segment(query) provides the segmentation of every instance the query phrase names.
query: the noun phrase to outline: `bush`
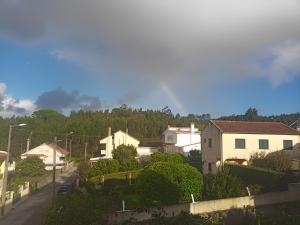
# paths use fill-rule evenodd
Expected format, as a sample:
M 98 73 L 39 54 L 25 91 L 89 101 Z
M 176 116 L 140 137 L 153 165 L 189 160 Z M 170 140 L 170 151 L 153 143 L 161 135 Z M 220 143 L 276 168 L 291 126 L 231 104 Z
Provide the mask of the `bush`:
M 245 190 L 240 179 L 231 175 L 228 168 L 222 168 L 224 169 L 219 171 L 215 174 L 208 174 L 205 178 L 205 195 L 207 199 L 217 199 L 233 197 L 239 197 L 245 194 Z
M 124 161 L 122 166 L 121 169 L 123 171 L 127 171 L 136 170 L 140 168 L 141 167 L 139 162 L 137 160 L 133 159 L 129 159 L 129 160 Z
M 264 154 L 259 154 L 257 153 L 252 155 L 250 159 L 250 163 L 254 166 L 264 168 L 271 169 L 280 172 L 285 172 L 289 170 L 291 166 L 291 160 L 288 155 L 283 152 L 273 152 L 275 153 L 270 153 L 266 155 Z
M 90 169 L 89 176 L 92 177 L 107 174 L 117 172 L 119 171 L 119 167 L 120 167 L 119 163 L 117 160 L 103 159 L 104 160 L 100 160 Z
M 181 163 L 165 162 L 159 162 L 157 163 L 151 164 L 149 168 L 164 176 L 168 179 L 179 188 L 180 194 L 180 201 L 182 202 L 191 201 L 191 194 L 195 195 L 194 196 L 195 200 L 202 200 L 203 182 L 203 178 L 201 173 L 195 168 L 186 164 Z
M 166 153 L 156 152 L 152 154 L 151 153 L 151 157 L 150 162 L 151 164 L 159 162 L 165 162 L 180 163 L 184 163 L 185 161 L 184 157 L 181 154 L 177 153 Z
M 88 162 L 84 161 L 80 161 L 78 168 L 79 175 L 84 178 L 87 178 L 90 171 L 90 167 Z
M 277 172 L 269 169 L 259 168 L 251 166 L 235 165 L 227 165 L 225 166 L 229 168 L 231 174 L 235 176 L 240 178 L 245 185 L 252 185 L 256 184 L 261 185 L 262 189 L 262 191 L 270 191 L 281 190 L 285 185 L 285 174 L 281 172 Z
M 166 205 L 170 204 L 174 204 L 178 203 L 180 196 L 179 192 L 178 187 L 169 180 L 164 176 L 150 169 L 145 169 L 140 172 L 136 180 L 136 185 L 137 193 L 140 195 L 144 205 L 149 207 L 154 206 Z

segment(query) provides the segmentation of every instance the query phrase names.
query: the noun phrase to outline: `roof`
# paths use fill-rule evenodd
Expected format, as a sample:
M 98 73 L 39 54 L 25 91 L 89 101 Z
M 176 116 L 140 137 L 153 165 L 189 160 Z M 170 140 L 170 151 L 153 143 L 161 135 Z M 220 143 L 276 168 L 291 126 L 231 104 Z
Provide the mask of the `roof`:
M 214 120 L 210 120 L 210 122 L 214 124 L 221 132 L 228 133 L 234 133 L 255 134 L 265 134 L 284 135 L 299 135 L 298 131 L 282 123 L 278 122 L 260 122 L 238 121 L 234 121 Z
M 127 134 L 127 136 L 131 138 L 136 140 L 136 141 L 140 142 L 140 141 L 127 133 L 121 130 L 118 131 L 114 133 L 115 136 L 116 133 L 120 133 Z M 109 136 L 108 136 L 100 140 L 100 144 L 108 138 L 113 136 L 111 135 Z
M 47 143 L 48 142 L 41 144 L 41 145 L 34 148 L 22 154 L 22 155 L 26 156 L 27 155 L 44 155 L 42 154 L 36 153 L 35 151 L 41 147 L 43 146 L 47 146 L 52 149 L 55 149 L 56 151 L 61 153 L 62 154 L 67 155 L 68 153 L 67 151 L 56 144 L 52 143 Z
M 33 153 L 30 153 L 26 152 L 21 155 L 23 156 L 35 156 L 48 157 L 44 154 L 40 154 L 36 153 L 37 154 Z

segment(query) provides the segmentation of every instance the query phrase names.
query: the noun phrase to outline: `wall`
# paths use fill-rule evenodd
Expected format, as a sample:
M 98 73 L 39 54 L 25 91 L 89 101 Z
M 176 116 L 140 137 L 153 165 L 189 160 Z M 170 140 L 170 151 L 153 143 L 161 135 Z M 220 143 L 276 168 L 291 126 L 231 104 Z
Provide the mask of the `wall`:
M 208 124 L 202 132 L 201 135 L 202 153 L 203 169 L 203 173 L 206 174 L 209 172 L 208 169 L 208 163 L 212 163 L 212 171 L 214 174 L 217 170 L 217 162 L 221 160 L 221 143 L 220 132 L 210 121 Z M 208 139 L 211 138 L 212 140 L 212 147 L 210 148 L 208 144 Z
M 205 214 L 233 209 L 249 207 L 256 207 L 274 204 L 288 202 L 296 201 L 300 200 L 300 182 L 295 184 L 289 184 L 288 191 L 279 192 L 275 192 L 254 196 L 249 196 L 233 198 L 222 199 L 207 201 L 203 201 L 192 203 L 182 204 L 178 205 L 166 206 L 159 208 L 154 208 L 148 209 L 142 212 L 130 211 L 120 211 L 113 214 L 109 215 L 109 220 L 111 224 L 120 223 L 130 219 L 134 219 L 138 221 L 142 221 L 152 219 L 154 214 L 160 214 L 166 217 L 172 217 L 177 215 L 182 212 L 186 212 L 192 214 Z
M 137 148 L 139 144 L 139 141 L 132 137 L 126 133 L 121 131 L 117 131 L 119 132 L 114 133 L 114 146 L 115 144 L 114 148 L 116 149 L 119 145 L 125 144 L 123 145 L 132 145 Z
M 256 134 L 230 134 L 226 133 L 222 134 L 223 154 L 223 160 L 231 158 L 236 158 L 249 160 L 251 155 L 255 153 L 260 153 L 262 152 L 267 154 L 273 152 L 278 151 L 283 149 L 283 140 L 292 140 L 294 147 L 299 141 L 299 135 L 278 135 Z M 235 149 L 235 139 L 238 138 L 245 139 L 245 149 Z M 259 139 L 269 139 L 269 149 L 259 149 Z M 288 153 L 294 150 L 284 150 Z

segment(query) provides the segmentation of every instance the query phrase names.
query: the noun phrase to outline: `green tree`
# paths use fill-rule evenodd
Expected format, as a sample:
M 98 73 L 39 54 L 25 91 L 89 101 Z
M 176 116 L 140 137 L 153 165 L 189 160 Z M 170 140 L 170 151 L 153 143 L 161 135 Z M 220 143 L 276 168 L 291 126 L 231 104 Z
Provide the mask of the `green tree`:
M 253 121 L 257 120 L 258 116 L 259 117 L 257 109 L 255 108 L 250 107 L 245 113 L 245 119 L 249 121 Z
M 33 156 L 22 160 L 17 161 L 16 164 L 16 172 L 18 176 L 28 177 L 31 178 L 43 175 L 46 171 L 45 169 L 45 165 L 42 160 L 38 157 L 37 156 Z
M 123 171 L 132 170 L 138 168 L 138 163 L 135 159 L 136 155 L 137 157 L 137 152 L 135 147 L 131 145 L 121 145 L 116 148 L 118 149 L 113 150 L 112 155 L 113 153 L 113 158 L 117 160 L 119 162 L 121 170 Z

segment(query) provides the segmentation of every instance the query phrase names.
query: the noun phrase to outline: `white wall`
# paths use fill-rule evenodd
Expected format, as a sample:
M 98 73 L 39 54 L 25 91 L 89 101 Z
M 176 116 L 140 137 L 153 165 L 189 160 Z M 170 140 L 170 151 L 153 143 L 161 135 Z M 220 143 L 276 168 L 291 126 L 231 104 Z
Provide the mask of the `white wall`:
M 292 140 L 294 145 L 299 144 L 299 135 L 280 135 L 258 134 L 230 134 L 226 133 L 222 134 L 223 156 L 223 161 L 230 158 L 236 158 L 249 160 L 252 154 L 257 153 L 263 153 L 267 154 L 276 151 L 283 150 L 283 140 Z M 245 149 L 235 149 L 235 139 L 245 139 Z M 269 149 L 259 149 L 259 139 L 265 139 L 269 140 Z M 286 150 L 285 152 L 294 151 L 292 150 Z

